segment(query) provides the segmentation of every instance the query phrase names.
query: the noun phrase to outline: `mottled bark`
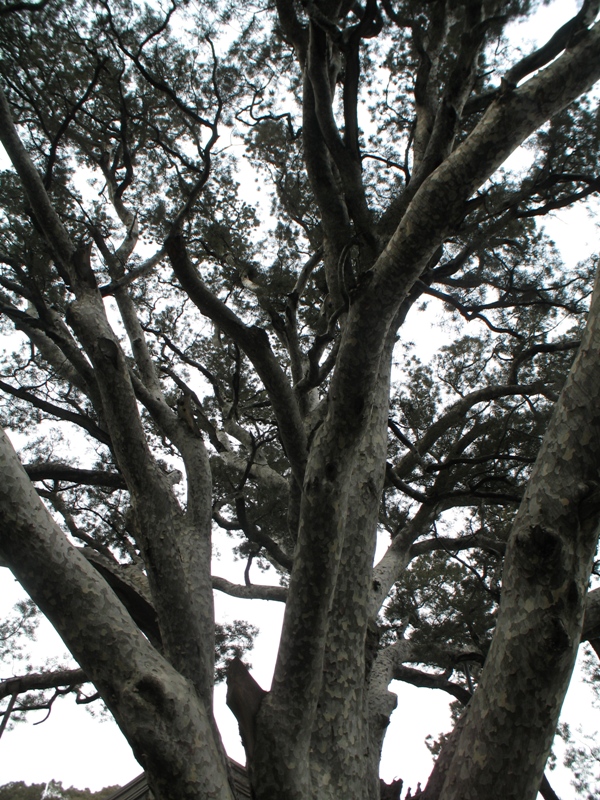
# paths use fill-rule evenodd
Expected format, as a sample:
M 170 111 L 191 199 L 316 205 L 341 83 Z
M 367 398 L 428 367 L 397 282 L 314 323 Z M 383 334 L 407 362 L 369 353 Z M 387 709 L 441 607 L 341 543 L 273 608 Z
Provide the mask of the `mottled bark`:
M 361 442 L 353 474 L 350 480 L 349 500 L 344 529 L 340 568 L 329 618 L 322 682 L 318 702 L 318 712 L 311 736 L 311 769 L 313 798 L 322 800 L 339 798 L 345 793 L 351 796 L 377 797 L 379 790 L 378 767 L 364 755 L 369 752 L 368 684 L 370 671 L 378 645 L 377 627 L 369 617 L 369 603 L 373 588 L 371 572 L 374 557 L 379 508 L 385 473 L 391 356 L 395 337 L 390 337 L 381 361 L 381 372 L 378 378 L 378 396 L 374 399 L 369 420 Z
M 464 543 L 420 540 L 444 509 L 444 473 L 418 492 L 402 481 L 477 404 L 548 389 L 515 381 L 468 393 L 433 424 L 395 469 L 385 463 L 393 341 L 409 307 L 423 291 L 447 298 L 429 286 L 450 235 L 455 244 L 474 221 L 472 197 L 526 138 L 600 79 L 600 24 L 586 31 L 599 4 L 594 0 L 540 52 L 512 67 L 498 89 L 472 99 L 486 36 L 499 19 L 484 19 L 485 4 L 428 3 L 416 18 L 403 19 L 384 1 L 389 17 L 411 33 L 416 68 L 413 106 L 390 143 L 410 138 L 413 157 L 405 156 L 405 185 L 384 211 L 370 201 L 376 189 L 364 179 L 358 109 L 362 39 L 381 32 L 379 4 L 329 0 L 298 4 L 276 0 L 283 37 L 295 48 L 303 91 L 303 154 L 314 201 L 306 240 L 319 251 L 310 256 L 293 291 L 276 311 L 267 288 L 240 279 L 271 329 L 247 321 L 244 295 L 238 313 L 221 299 L 240 288 L 230 273 L 203 281 L 196 266 L 212 253 L 202 237 L 213 218 L 190 219 L 210 172 L 210 157 L 224 100 L 218 68 L 190 103 L 179 96 L 179 74 L 174 86 L 148 68 L 143 48 L 167 29 L 168 20 L 135 51 L 133 30 L 122 36 L 107 4 L 100 27 L 127 67 L 114 79 L 122 96 L 109 137 L 123 156 L 96 153 L 100 142 L 86 139 L 81 152 L 102 171 L 111 208 L 126 232 L 115 249 L 89 217 L 61 216 L 17 132 L 5 97 L 0 92 L 0 137 L 22 184 L 34 226 L 66 287 L 70 331 L 45 299 L 26 313 L 10 302 L 5 313 L 23 330 L 62 380 L 69 380 L 93 405 L 95 420 L 5 383 L 7 393 L 83 428 L 108 448 L 118 474 L 35 465 L 33 477 L 128 488 L 132 506 L 132 560 L 143 561 L 149 587 L 137 587 L 125 567 L 94 556 L 95 570 L 51 520 L 5 441 L 0 462 L 0 555 L 51 620 L 106 701 L 144 766 L 160 800 L 230 800 L 222 750 L 212 716 L 214 633 L 212 590 L 287 602 L 272 690 L 265 694 L 235 662 L 231 700 L 243 728 L 256 800 L 378 800 L 377 764 L 395 698 L 387 688 L 394 677 L 466 698 L 466 689 L 403 665 L 409 655 L 404 640 L 377 654 L 377 611 L 411 559 L 443 546 L 457 551 Z M 581 632 L 584 598 L 597 528 L 600 426 L 597 369 L 600 323 L 597 295 L 580 353 L 555 412 L 508 547 L 502 614 L 480 687 L 438 761 L 426 793 L 441 800 L 497 797 L 526 800 L 537 787 Z M 195 164 L 162 140 L 159 122 L 145 132 L 181 183 L 168 186 L 169 203 L 181 202 L 169 225 L 153 220 L 150 236 L 161 238 L 182 295 L 234 342 L 238 385 L 243 353 L 269 406 L 264 419 L 248 417 L 271 443 L 275 427 L 282 446 L 277 469 L 256 460 L 255 436 L 236 419 L 239 384 L 229 409 L 215 388 L 215 416 L 222 415 L 222 432 L 207 417 L 198 425 L 190 406 L 176 414 L 161 387 L 165 374 L 188 400 L 191 392 L 165 356 L 160 374 L 136 306 L 133 281 L 158 263 L 164 250 L 131 271 L 141 215 L 122 200 L 135 172 L 127 130 L 126 74 L 131 63 L 189 136 L 199 151 Z M 245 536 L 291 573 L 289 587 L 240 586 L 210 575 L 212 520 Z M 422 504 L 373 573 L 372 563 L 385 474 L 393 487 Z M 253 522 L 242 493 L 245 484 L 289 499 L 288 528 L 280 543 Z M 151 447 L 157 429 L 169 453 L 177 449 L 187 481 L 187 497 L 181 503 Z M 212 505 L 211 467 L 239 483 L 226 512 Z M 325 275 L 310 285 L 310 302 L 323 303 L 319 321 L 298 315 L 300 294 L 322 258 Z M 129 358 L 103 305 L 107 293 L 115 297 L 133 357 Z M 110 285 L 98 287 L 86 230 L 110 275 Z M 584 636 L 598 637 L 595 595 L 588 604 Z M 217 109 L 214 124 L 199 116 L 205 88 Z M 41 163 L 47 131 L 29 130 Z M 469 99 L 479 102 L 477 123 L 465 121 Z M 475 253 L 472 241 L 456 258 L 456 270 Z M 496 235 L 504 237 L 508 213 L 497 215 Z M 47 173 L 50 178 L 59 141 L 52 140 Z M 156 429 L 147 428 L 138 406 L 142 403 Z M 182 365 L 197 363 L 172 345 Z M 481 537 L 469 545 L 503 547 Z M 210 463 L 202 432 L 216 451 Z M 76 121 L 71 110 L 60 130 Z M 340 114 L 335 95 L 344 86 Z M 295 553 L 284 550 L 297 537 Z
M 24 588 L 51 622 L 103 698 L 148 774 L 151 785 L 161 800 L 233 800 L 219 746 L 213 735 L 212 720 L 190 681 L 182 676 L 159 654 L 140 631 L 108 585 L 94 568 L 67 540 L 43 506 L 4 432 L 0 433 L 0 500 L 3 510 L 0 526 L 0 554 Z
M 310 796 L 309 763 L 310 737 L 315 718 L 326 647 L 329 610 L 333 601 L 341 555 L 351 479 L 376 392 L 383 348 L 401 304 L 447 230 L 464 214 L 469 196 L 542 121 L 565 106 L 600 77 L 600 25 L 596 26 L 581 42 L 520 88 L 494 103 L 473 132 L 420 187 L 388 245 L 359 289 L 349 310 L 329 392 L 327 417 L 315 436 L 306 467 L 299 533 L 278 659 L 271 691 L 263 703 L 258 720 L 257 760 L 263 759 L 263 769 L 256 767 L 261 783 L 259 797 L 267 799 L 282 791 L 292 799 Z
M 566 384 L 557 403 L 512 530 L 505 558 L 502 599 L 498 623 L 478 688 L 468 708 L 465 723 L 439 800 L 468 800 L 482 797 L 524 800 L 535 798 L 554 736 L 562 702 L 567 689 L 581 635 L 588 579 L 597 544 L 600 513 L 600 384 L 597 359 L 600 346 L 600 281 L 597 281 L 584 337 Z M 523 765 L 523 753 L 527 754 L 526 769 Z

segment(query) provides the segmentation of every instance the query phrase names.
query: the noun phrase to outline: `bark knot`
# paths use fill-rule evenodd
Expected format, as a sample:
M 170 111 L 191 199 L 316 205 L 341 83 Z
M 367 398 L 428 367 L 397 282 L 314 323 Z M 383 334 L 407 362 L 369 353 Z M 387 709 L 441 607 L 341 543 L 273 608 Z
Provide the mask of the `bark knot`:
M 169 704 L 163 687 L 160 681 L 155 677 L 151 675 L 145 675 L 135 685 L 134 690 L 140 697 L 160 714 L 165 714 L 168 710 Z
M 114 369 L 118 369 L 118 345 L 110 339 L 106 337 L 99 337 L 97 341 L 97 352 L 103 360 L 110 363 Z
M 546 647 L 549 653 L 559 655 L 567 651 L 571 648 L 571 638 L 563 621 L 559 617 L 553 616 L 548 620 L 544 637 Z
M 565 573 L 564 560 L 564 547 L 559 535 L 553 531 L 541 525 L 531 525 L 527 532 L 517 537 L 516 543 L 521 555 L 521 568 L 530 580 L 551 588 L 556 588 L 564 582 Z
M 338 472 L 338 468 L 336 462 L 328 462 L 325 466 L 325 474 L 326 478 L 330 481 L 334 481 L 336 479 Z

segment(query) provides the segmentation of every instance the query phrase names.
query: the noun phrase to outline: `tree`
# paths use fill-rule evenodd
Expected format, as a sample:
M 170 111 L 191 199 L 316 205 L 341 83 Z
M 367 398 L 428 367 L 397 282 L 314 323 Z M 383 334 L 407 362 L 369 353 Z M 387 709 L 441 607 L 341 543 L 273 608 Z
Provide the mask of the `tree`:
M 47 784 L 34 784 L 28 785 L 23 782 L 13 782 L 0 786 L 0 800 L 40 800 L 52 797 L 68 800 L 106 800 L 120 788 L 116 786 L 107 787 L 97 792 L 93 792 L 88 789 L 81 790 L 74 787 L 65 788 L 60 781 L 51 781 Z
M 32 688 L 95 686 L 143 765 L 154 793 L 161 799 L 233 798 L 212 706 L 215 659 L 214 591 L 285 602 L 285 617 L 272 687 L 258 687 L 239 658 L 230 661 L 229 701 L 240 723 L 255 798 L 378 798 L 388 791 L 377 778 L 380 750 L 396 697 L 387 688 L 393 678 L 446 690 L 468 708 L 444 743 L 422 798 L 535 798 L 580 641 L 598 636 L 600 598 L 588 587 L 597 545 L 600 450 L 600 294 L 592 292 L 594 261 L 567 270 L 535 219 L 597 193 L 599 113 L 591 88 L 600 77 L 600 3 L 591 0 L 542 47 L 525 57 L 509 44 L 506 27 L 538 8 L 528 0 L 312 2 L 173 2 L 146 6 L 131 0 L 42 1 L 1 6 L 0 137 L 12 165 L 1 177 L 0 301 L 4 328 L 16 345 L 4 360 L 4 425 L 35 438 L 17 456 L 4 435 L 0 463 L 0 554 L 37 606 L 51 620 L 82 669 L 73 675 L 2 684 L 6 698 Z M 416 308 L 428 301 L 447 313 L 448 342 L 432 363 L 421 363 L 408 344 Z M 247 565 L 245 586 L 210 575 L 212 529 L 225 531 Z M 269 587 L 251 584 L 254 563 L 279 575 Z M 526 167 L 501 166 L 523 144 Z M 377 534 L 388 539 L 385 555 L 373 569 Z

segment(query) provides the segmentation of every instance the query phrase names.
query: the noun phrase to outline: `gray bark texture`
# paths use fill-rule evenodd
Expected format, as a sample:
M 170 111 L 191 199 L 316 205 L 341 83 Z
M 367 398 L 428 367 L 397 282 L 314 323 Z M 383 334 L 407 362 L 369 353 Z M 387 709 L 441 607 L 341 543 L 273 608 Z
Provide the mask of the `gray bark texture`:
M 600 344 L 600 281 L 597 281 L 583 340 L 563 391 L 556 405 L 509 539 L 505 560 L 501 607 L 495 634 L 477 690 L 466 712 L 466 721 L 440 797 L 466 800 L 484 794 L 491 798 L 535 798 L 539 785 L 539 777 L 549 754 L 565 690 L 572 671 L 581 636 L 589 577 L 597 546 L 600 505 L 600 386 L 597 361 Z M 533 769 L 523 770 L 521 761 L 523 749 Z
M 28 691 L 93 683 L 134 750 L 157 800 L 236 800 L 213 711 L 215 652 L 220 653 L 212 591 L 286 604 L 272 685 L 260 688 L 231 644 L 228 702 L 239 723 L 254 800 L 379 800 L 401 790 L 401 779 L 388 788 L 378 778 L 381 749 L 396 701 L 391 680 L 446 692 L 466 706 L 421 796 L 427 800 L 535 800 L 580 642 L 600 640 L 600 589 L 589 590 L 600 521 L 600 286 L 582 323 L 592 270 L 552 277 L 533 219 L 598 191 L 597 111 L 580 99 L 600 80 L 600 3 L 587 1 L 545 46 L 502 72 L 493 59 L 504 25 L 530 5 L 474 2 L 293 2 L 278 0 L 250 21 L 242 4 L 232 4 L 247 26 L 231 52 L 222 53 L 184 2 L 137 16 L 120 0 L 84 1 L 79 20 L 67 4 L 54 0 L 34 10 L 21 3 L 0 11 L 0 139 L 12 166 L 0 191 L 0 314 L 30 348 L 7 359 L 0 383 L 4 426 L 26 434 L 30 423 L 57 418 L 92 444 L 98 457 L 93 468 L 34 449 L 31 463 L 21 464 L 5 432 L 0 436 L 0 558 L 57 630 L 81 669 L 45 676 L 37 674 L 0 681 L 0 700 Z M 447 344 L 437 373 L 410 359 L 404 331 L 425 296 L 482 327 Z M 247 157 L 273 178 L 277 236 L 264 227 L 231 178 L 235 167 L 215 145 L 233 121 L 248 125 Z M 211 573 L 214 531 L 230 535 L 247 566 L 241 584 Z M 508 157 L 534 135 L 539 154 L 526 178 L 498 177 Z M 452 583 L 460 625 L 442 628 L 434 602 Z M 264 88 L 281 80 L 298 94 L 295 114 L 281 111 Z M 372 123 L 385 147 L 358 127 L 367 89 L 380 99 Z M 178 14 L 198 29 L 202 58 L 169 25 Z M 98 200 L 77 196 L 77 171 L 82 165 L 99 180 Z M 251 584 L 255 561 L 278 571 L 274 586 Z M 392 78 L 384 91 L 375 62 L 379 45 Z M 478 608 L 460 602 L 469 579 L 479 593 Z M 554 336 L 555 320 L 563 312 L 574 330 Z M 44 33 L 44 58 L 31 45 L 46 24 L 56 38 Z M 387 536 L 386 552 L 374 567 L 376 547 Z M 397 172 L 379 179 L 370 162 Z M 69 51 L 79 70 L 61 64 Z

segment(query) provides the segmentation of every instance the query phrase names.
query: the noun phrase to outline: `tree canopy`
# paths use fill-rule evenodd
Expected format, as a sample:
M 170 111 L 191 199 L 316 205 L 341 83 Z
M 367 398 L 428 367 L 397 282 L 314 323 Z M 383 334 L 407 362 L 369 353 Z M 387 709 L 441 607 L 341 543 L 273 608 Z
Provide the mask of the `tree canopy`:
M 214 680 L 228 676 L 228 697 L 246 748 L 248 777 L 256 800 L 378 800 L 399 795 L 401 782 L 389 787 L 378 779 L 381 748 L 396 698 L 389 688 L 393 679 L 447 692 L 464 708 L 419 796 L 425 800 L 525 800 L 554 794 L 543 773 L 580 642 L 600 648 L 600 590 L 590 588 L 600 519 L 600 294 L 593 291 L 598 257 L 567 267 L 538 219 L 591 198 L 600 188 L 600 112 L 593 86 L 600 78 L 600 1 L 588 0 L 533 53 L 512 44 L 511 25 L 545 8 L 533 0 L 280 0 L 270 1 L 5 0 L 0 5 L 0 138 L 8 159 L 0 184 L 0 320 L 6 339 L 0 381 L 2 423 L 19 446 L 20 461 L 5 433 L 0 440 L 0 558 L 59 632 L 80 669 L 25 674 L 0 682 L 4 721 L 64 691 L 102 698 L 134 750 L 157 800 L 233 800 L 235 791 L 212 710 Z M 214 625 L 213 591 L 286 604 L 273 685 L 259 687 L 242 660 L 255 632 L 248 624 Z M 214 538 L 246 562 L 243 585 L 210 570 Z M 445 343 L 430 360 L 419 347 L 425 307 L 443 318 Z M 253 583 L 257 569 L 267 572 L 271 584 Z M 31 627 L 31 605 L 20 609 Z

